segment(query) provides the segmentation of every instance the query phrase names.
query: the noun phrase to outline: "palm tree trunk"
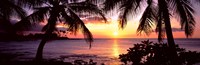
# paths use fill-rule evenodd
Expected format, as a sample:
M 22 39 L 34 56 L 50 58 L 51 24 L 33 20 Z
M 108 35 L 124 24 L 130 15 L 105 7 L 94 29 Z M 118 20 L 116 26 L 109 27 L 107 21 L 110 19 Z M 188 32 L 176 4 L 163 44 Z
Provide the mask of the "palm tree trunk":
M 38 61 L 42 61 L 43 57 L 43 49 L 46 43 L 50 38 L 51 40 L 51 34 L 52 36 L 53 29 L 49 29 L 49 30 L 45 32 L 47 33 L 45 33 L 43 38 L 40 43 L 38 47 L 36 55 L 36 59 L 34 60 Z M 48 22 L 47 26 L 49 24 Z
M 163 6 L 163 10 L 164 8 L 163 13 L 164 19 L 166 32 L 168 44 L 171 51 L 170 50 L 169 57 L 171 61 L 171 64 L 169 65 L 180 65 L 180 63 L 178 61 L 178 56 L 176 50 L 174 39 L 172 32 L 171 24 L 169 14 L 170 16 L 169 12 L 166 1 L 165 2 Z
M 56 25 L 57 18 L 59 15 L 59 14 L 56 9 L 52 9 L 54 10 L 50 13 L 50 16 L 48 20 L 48 23 L 45 25 L 48 25 L 48 27 L 45 33 L 45 35 L 40 43 L 40 44 L 37 51 L 36 57 L 36 61 L 41 61 L 43 58 L 43 50 L 44 46 L 48 40 L 50 40 L 52 38 L 52 34 L 55 29 Z
M 47 30 L 45 34 L 38 47 L 38 49 L 36 55 L 36 59 L 34 60 L 38 61 L 41 61 L 43 58 L 43 49 L 47 41 L 51 39 L 52 37 L 52 33 L 55 28 L 55 26 L 54 26 L 56 22 L 54 22 L 50 24 L 50 30 Z M 56 20 L 56 18 L 53 19 Z
M 43 50 L 45 43 L 46 45 L 47 39 L 45 38 L 43 39 L 42 40 L 39 45 L 36 56 L 36 60 L 35 58 L 36 61 L 41 61 L 43 58 Z
M 179 65 L 178 60 L 178 56 L 176 50 L 176 48 L 173 36 L 172 32 L 171 25 L 170 21 L 165 21 L 165 28 L 167 31 L 166 32 L 168 44 L 171 51 L 169 54 L 171 55 L 169 55 L 172 63 L 172 65 Z M 166 14 L 166 16 L 167 16 L 167 15 Z
M 52 22 L 54 23 L 50 23 L 52 24 L 51 26 L 49 30 L 47 30 L 45 34 L 38 47 L 38 49 L 36 55 L 36 59 L 34 60 L 38 61 L 42 61 L 43 57 L 43 49 L 47 41 L 51 39 L 52 37 L 52 33 L 55 28 L 56 27 L 52 26 L 53 25 L 54 25 L 55 22 Z

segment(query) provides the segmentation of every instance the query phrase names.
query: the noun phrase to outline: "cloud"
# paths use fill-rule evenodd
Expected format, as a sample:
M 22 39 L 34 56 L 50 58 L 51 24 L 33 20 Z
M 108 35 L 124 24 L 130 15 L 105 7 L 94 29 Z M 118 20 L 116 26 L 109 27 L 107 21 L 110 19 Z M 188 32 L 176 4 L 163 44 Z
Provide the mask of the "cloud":
M 185 31 L 180 28 L 173 28 L 172 26 L 172 31 L 175 32 L 183 32 Z M 155 30 L 152 32 L 157 32 Z
M 182 32 L 185 31 L 180 28 L 172 28 L 172 31 L 175 32 Z
M 40 32 L 44 26 L 45 25 L 36 24 L 31 27 L 31 31 L 36 31 Z

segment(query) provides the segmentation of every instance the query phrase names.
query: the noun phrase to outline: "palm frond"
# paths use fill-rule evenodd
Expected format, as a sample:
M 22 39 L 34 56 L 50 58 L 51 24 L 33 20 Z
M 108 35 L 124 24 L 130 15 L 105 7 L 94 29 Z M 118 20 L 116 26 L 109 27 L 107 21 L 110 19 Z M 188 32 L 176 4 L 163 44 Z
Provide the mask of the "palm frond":
M 138 29 L 137 28 L 137 33 L 140 34 L 143 32 L 147 34 L 145 35 L 148 35 L 153 31 L 152 26 L 154 25 L 153 22 L 154 24 L 157 20 L 156 19 L 156 15 L 157 11 L 156 13 L 155 9 L 153 5 L 152 6 L 153 2 L 152 0 L 148 0 L 148 5 L 143 14 L 141 20 L 140 18 L 140 23 Z
M 193 34 L 196 22 L 195 21 L 192 13 L 190 12 L 192 11 L 186 10 L 188 14 L 188 19 L 189 21 L 185 23 L 185 31 L 186 37 L 192 36 L 192 34 Z
M 72 10 L 76 12 L 83 13 L 95 14 L 101 16 L 106 23 L 107 21 L 107 20 L 105 16 L 102 11 L 98 8 L 99 7 L 91 3 L 87 2 L 81 2 L 79 3 L 73 3 L 69 4 L 69 6 Z
M 30 15 L 27 17 L 29 21 L 34 23 L 35 22 L 43 22 L 44 20 L 47 16 L 47 15 L 49 12 L 51 8 L 52 7 L 41 7 L 39 8 L 35 8 L 35 12 Z
M 191 36 L 194 30 L 195 24 L 194 15 L 193 17 L 194 10 L 193 10 L 191 2 L 187 0 L 175 0 L 174 2 L 175 6 L 176 6 L 174 10 L 175 10 L 176 13 L 177 11 L 177 16 L 179 16 L 181 25 L 181 29 L 183 29 L 184 28 L 186 36 L 187 37 Z
M 108 11 L 112 10 L 117 6 L 119 6 L 123 1 L 127 1 L 125 0 L 105 0 L 104 4 L 103 2 L 104 6 L 103 10 L 107 12 Z
M 0 9 L 5 10 L 6 13 L 7 11 L 7 15 L 11 17 L 14 16 L 21 17 L 19 18 L 24 18 L 26 15 L 26 13 L 24 9 L 16 4 L 15 1 L 6 0 L 2 0 L 0 4 Z M 2 12 L 2 11 L 1 10 L 1 12 Z
M 125 13 L 126 11 L 122 14 L 122 11 L 120 16 L 119 14 L 119 27 L 123 29 L 123 27 L 124 29 L 127 23 L 127 13 Z
M 4 18 L 8 19 L 13 16 L 13 15 L 15 11 L 15 7 L 16 7 L 15 3 L 12 2 L 7 0 L 1 0 L 0 5 L 0 10 L 1 14 L 5 17 Z
M 93 37 L 91 33 L 88 29 L 84 24 L 84 23 L 73 11 L 69 9 L 69 10 L 71 17 L 76 21 L 73 21 L 77 23 L 74 23 L 80 25 L 78 26 L 79 28 L 77 29 L 81 29 L 82 32 L 87 42 L 89 42 L 90 46 L 91 49 L 91 42 L 93 42 Z
M 119 26 L 122 28 L 124 28 L 127 23 L 127 19 L 130 14 L 136 14 L 136 11 L 139 6 L 139 5 L 142 0 L 126 0 L 128 1 L 123 1 L 122 6 L 121 4 L 120 8 L 123 12 L 120 13 L 119 18 L 120 16 Z
M 96 4 L 103 3 L 105 0 L 86 0 L 86 2 L 91 2 L 89 3 Z
M 47 0 L 18 0 L 18 5 L 25 7 L 31 8 L 32 7 L 36 7 L 34 6 L 38 7 L 36 6 L 41 6 L 45 3 L 49 1 Z
M 26 17 L 27 15 L 27 14 L 24 9 L 23 9 L 20 7 L 16 5 L 13 5 L 12 9 L 13 8 L 14 11 L 15 9 L 15 14 L 17 14 L 17 16 L 18 16 L 22 19 Z
M 79 0 L 69 0 L 74 3 L 75 2 L 81 1 Z
M 63 9 L 61 13 L 61 14 L 65 21 L 65 25 L 66 23 L 69 27 L 68 31 L 72 31 L 74 34 L 75 36 L 78 31 L 79 26 L 76 21 L 76 19 L 68 15 L 64 9 Z
M 59 1 L 63 4 L 68 4 L 69 2 L 69 0 L 61 0 Z
M 38 22 L 43 22 L 44 20 L 47 16 L 47 14 L 50 8 L 49 7 L 45 7 L 43 8 L 37 8 L 37 10 L 25 18 L 22 19 L 22 20 L 15 24 L 15 28 L 17 29 L 21 29 L 21 30 L 25 29 L 30 28 L 31 24 Z

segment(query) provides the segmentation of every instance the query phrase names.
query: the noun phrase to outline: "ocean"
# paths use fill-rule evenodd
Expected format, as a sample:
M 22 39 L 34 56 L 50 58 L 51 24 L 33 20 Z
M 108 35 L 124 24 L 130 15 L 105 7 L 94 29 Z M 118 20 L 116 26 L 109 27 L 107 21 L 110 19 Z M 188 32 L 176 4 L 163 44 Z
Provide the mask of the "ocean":
M 103 63 L 106 65 L 118 65 L 123 64 L 119 61 L 118 56 L 119 54 L 126 53 L 128 48 L 133 47 L 133 44 L 139 43 L 144 40 L 148 40 L 146 39 L 128 38 L 125 38 L 121 39 L 94 39 L 94 41 L 91 48 L 89 48 L 89 44 L 83 40 L 56 40 L 48 41 L 48 44 L 47 42 L 44 48 L 43 55 L 43 57 L 46 59 L 61 59 L 65 61 L 66 62 L 72 62 L 75 60 L 80 60 L 89 61 L 91 58 L 94 62 L 98 62 L 99 64 Z M 36 40 L 34 41 L 16 41 L 4 42 L 0 42 L 0 52 L 3 53 L 15 54 L 18 55 L 17 57 L 12 60 L 30 60 L 34 58 L 37 50 L 37 48 L 41 40 Z M 187 50 L 196 51 L 200 52 L 200 39 L 175 39 L 176 44 L 178 44 L 181 48 L 185 48 Z M 157 39 L 148 39 L 151 41 L 157 42 Z M 166 42 L 166 40 L 163 41 Z

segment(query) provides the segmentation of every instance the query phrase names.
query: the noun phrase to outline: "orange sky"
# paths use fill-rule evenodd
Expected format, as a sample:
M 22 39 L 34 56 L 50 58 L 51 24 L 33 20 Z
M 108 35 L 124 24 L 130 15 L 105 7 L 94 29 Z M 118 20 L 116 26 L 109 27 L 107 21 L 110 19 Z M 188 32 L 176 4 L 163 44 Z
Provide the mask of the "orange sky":
M 111 12 L 113 13 L 106 14 L 106 18 L 107 17 L 109 22 L 107 23 L 102 23 L 102 21 L 99 21 L 101 23 L 93 23 L 98 21 L 98 20 L 94 21 L 94 20 L 92 21 L 88 20 L 84 21 L 86 26 L 87 26 L 87 27 L 91 32 L 92 33 L 94 38 L 157 38 L 157 34 L 154 32 L 149 35 L 151 36 L 144 35 L 146 34 L 138 35 L 137 36 L 136 31 L 137 29 L 139 24 L 139 20 L 141 16 L 141 14 L 139 14 L 136 16 L 129 19 L 133 19 L 131 20 L 129 20 L 126 26 L 123 30 L 118 27 L 118 23 L 117 19 L 118 17 L 116 13 L 116 11 Z M 195 31 L 192 37 L 193 38 L 200 38 L 200 33 L 199 35 L 200 31 L 200 12 L 199 12 L 200 10 L 198 6 L 200 5 L 195 5 L 195 8 L 194 8 L 197 12 L 195 13 L 196 25 Z M 174 31 L 173 34 L 175 38 L 186 38 L 185 33 L 184 35 L 184 31 Z M 172 17 L 173 19 L 171 21 L 172 28 L 175 28 L 180 29 L 179 21 L 178 23 L 177 20 Z M 75 36 L 76 35 L 72 35 L 68 34 L 68 37 L 73 38 L 83 38 L 83 36 L 81 32 L 80 32 Z M 47 24 L 45 23 L 41 24 L 43 25 Z
M 141 14 L 138 14 L 137 16 L 130 18 L 128 19 L 130 19 L 127 24 L 127 26 L 123 30 L 118 27 L 118 25 L 116 11 L 113 11 L 111 14 L 107 14 L 107 15 L 109 22 L 110 23 L 92 23 L 92 20 L 91 23 L 87 21 L 87 23 L 85 24 L 89 29 L 92 33 L 94 38 L 157 38 L 157 34 L 154 32 L 149 35 L 151 36 L 144 35 L 146 34 L 138 35 L 137 36 L 136 31 L 139 24 L 139 20 L 141 16 Z M 181 32 L 180 26 L 180 22 L 176 19 L 174 18 L 176 17 L 171 17 L 171 24 L 172 28 L 174 28 L 178 29 L 177 31 L 173 31 L 173 34 L 174 38 L 186 38 L 186 37 L 183 30 Z M 195 5 L 194 10 L 195 8 L 196 13 L 194 15 L 196 21 L 196 25 L 194 33 L 192 37 L 189 38 L 200 38 L 200 21 L 199 23 L 200 19 L 200 12 L 199 5 Z M 83 38 L 83 35 L 80 33 L 79 32 L 76 36 L 72 35 L 68 35 L 69 37 L 74 38 Z
M 118 27 L 118 23 L 117 18 L 116 16 L 112 16 L 111 19 L 107 20 L 110 22 L 108 23 L 90 23 L 90 22 L 85 24 L 92 33 L 94 38 L 157 38 L 157 34 L 154 32 L 149 35 L 151 36 L 144 35 L 146 34 L 138 35 L 136 33 L 136 31 L 139 24 L 139 18 L 137 18 L 134 20 L 132 20 L 128 21 L 127 26 L 123 30 Z M 175 38 L 185 38 L 185 36 L 184 31 L 174 31 L 173 34 Z M 192 35 L 192 38 L 200 38 L 200 35 L 198 34 L 200 30 L 198 27 L 199 23 L 197 23 L 196 25 L 197 29 L 196 27 L 193 37 Z M 178 23 L 176 19 L 172 19 L 172 23 L 171 23 L 173 28 L 178 28 L 178 29 L 180 28 L 179 21 Z M 83 34 L 82 36 L 81 32 L 76 35 L 77 36 L 72 35 L 68 35 L 68 37 L 73 38 L 83 38 Z
M 89 20 L 86 20 L 84 21 L 86 26 L 87 26 L 87 27 L 91 32 L 92 33 L 94 38 L 157 38 L 157 33 L 153 32 L 148 36 L 143 33 L 142 35 L 137 35 L 136 32 L 137 29 L 139 24 L 139 18 L 141 17 L 135 17 L 131 19 L 133 20 L 129 20 L 125 28 L 123 29 L 119 28 L 118 25 L 118 17 L 116 16 L 111 16 L 108 18 L 108 22 L 106 23 L 102 21 L 92 20 L 93 21 Z M 175 38 L 186 38 L 186 37 L 183 30 L 181 31 L 179 22 L 174 18 L 171 19 L 171 24 L 172 28 L 176 28 L 179 30 L 177 31 L 173 31 L 173 34 Z M 197 15 L 195 16 L 196 20 L 196 26 L 195 31 L 192 37 L 193 38 L 200 38 L 200 22 L 197 21 L 200 21 L 200 16 Z M 83 38 L 83 36 L 80 30 L 77 34 L 77 35 L 70 34 L 66 35 L 70 38 Z M 62 28 L 63 27 L 62 25 L 64 24 L 60 24 L 56 27 Z M 43 22 L 45 23 L 41 23 L 41 25 L 45 25 L 47 23 Z

